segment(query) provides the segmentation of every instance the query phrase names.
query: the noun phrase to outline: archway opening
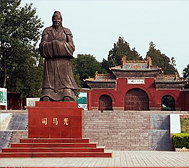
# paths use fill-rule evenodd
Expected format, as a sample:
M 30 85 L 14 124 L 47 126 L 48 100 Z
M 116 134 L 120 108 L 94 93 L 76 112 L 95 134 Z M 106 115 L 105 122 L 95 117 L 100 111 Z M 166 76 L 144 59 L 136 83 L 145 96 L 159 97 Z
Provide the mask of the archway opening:
M 165 95 L 164 97 L 163 95 L 161 102 L 161 106 L 163 111 L 174 111 L 175 109 L 175 99 L 173 97 L 169 95 Z
M 149 98 L 146 92 L 141 89 L 135 88 L 136 89 L 132 89 L 127 92 L 125 98 L 125 105 L 124 109 L 127 110 L 136 110 L 138 111 L 149 110 Z
M 99 99 L 99 110 L 101 111 L 108 110 L 112 110 L 112 100 L 110 96 L 106 95 L 101 95 Z

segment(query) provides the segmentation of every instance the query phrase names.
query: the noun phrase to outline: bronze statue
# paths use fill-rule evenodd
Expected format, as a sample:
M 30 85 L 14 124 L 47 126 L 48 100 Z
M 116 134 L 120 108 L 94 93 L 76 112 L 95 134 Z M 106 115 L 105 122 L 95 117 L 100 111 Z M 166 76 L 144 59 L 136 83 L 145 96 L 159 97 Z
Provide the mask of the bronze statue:
M 39 46 L 40 48 L 40 55 L 45 58 L 44 65 L 44 72 L 43 81 L 42 94 L 41 101 L 75 101 L 74 89 L 78 89 L 78 88 L 73 76 L 71 60 L 73 57 L 73 53 L 75 49 L 75 47 L 72 39 L 73 37 L 71 32 L 69 29 L 62 26 L 62 17 L 60 12 L 59 11 L 55 11 L 52 17 L 53 26 L 47 27 L 43 32 L 41 42 Z

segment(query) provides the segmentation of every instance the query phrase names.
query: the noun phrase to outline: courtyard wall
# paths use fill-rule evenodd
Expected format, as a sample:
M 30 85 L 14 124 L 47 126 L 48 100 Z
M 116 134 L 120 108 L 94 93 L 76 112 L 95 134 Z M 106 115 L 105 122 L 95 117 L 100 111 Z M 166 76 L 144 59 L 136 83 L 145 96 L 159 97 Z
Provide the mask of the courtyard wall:
M 113 150 L 118 150 L 122 151 L 127 150 L 131 151 L 146 150 L 158 150 L 169 151 L 173 150 L 172 144 L 170 136 L 170 114 L 188 114 L 188 112 L 182 111 L 122 111 L 105 111 L 102 113 L 99 111 L 85 111 L 83 114 L 83 136 L 87 138 L 88 137 L 93 141 L 98 143 L 100 146 L 104 146 L 108 149 Z

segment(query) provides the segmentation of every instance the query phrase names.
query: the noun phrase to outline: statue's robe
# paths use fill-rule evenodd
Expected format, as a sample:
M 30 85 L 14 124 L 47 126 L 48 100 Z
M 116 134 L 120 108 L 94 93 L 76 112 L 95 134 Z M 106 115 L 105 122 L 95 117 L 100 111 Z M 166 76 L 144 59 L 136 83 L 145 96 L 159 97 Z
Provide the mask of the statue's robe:
M 40 98 L 47 97 L 48 97 L 56 101 L 62 101 L 65 96 L 73 97 L 71 98 L 75 99 L 75 97 L 73 91 L 73 90 L 78 89 L 76 82 L 75 82 L 72 70 L 72 65 L 70 59 L 72 59 L 75 48 L 72 38 L 73 37 L 71 32 L 69 29 L 62 27 L 57 31 L 51 26 L 52 27 L 47 27 L 44 31 L 42 35 L 42 39 L 40 45 L 40 52 L 41 56 L 45 58 L 44 65 L 43 87 L 42 88 L 42 97 Z

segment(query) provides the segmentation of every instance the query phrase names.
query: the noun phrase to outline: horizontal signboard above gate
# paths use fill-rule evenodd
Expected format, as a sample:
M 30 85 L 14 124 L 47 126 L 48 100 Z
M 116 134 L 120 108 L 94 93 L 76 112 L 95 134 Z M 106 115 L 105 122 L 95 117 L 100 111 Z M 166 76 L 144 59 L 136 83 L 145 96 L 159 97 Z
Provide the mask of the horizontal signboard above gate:
M 145 84 L 145 83 L 144 79 L 127 79 L 127 84 Z

